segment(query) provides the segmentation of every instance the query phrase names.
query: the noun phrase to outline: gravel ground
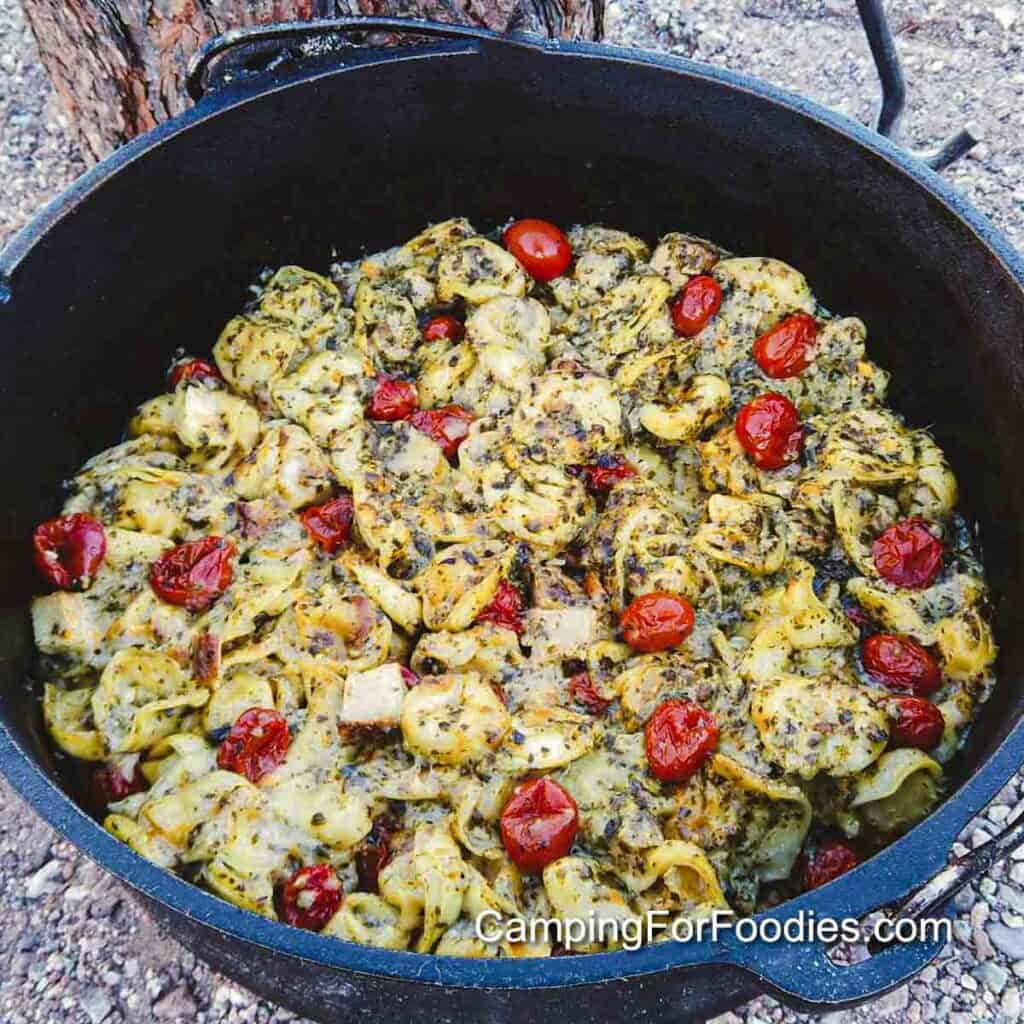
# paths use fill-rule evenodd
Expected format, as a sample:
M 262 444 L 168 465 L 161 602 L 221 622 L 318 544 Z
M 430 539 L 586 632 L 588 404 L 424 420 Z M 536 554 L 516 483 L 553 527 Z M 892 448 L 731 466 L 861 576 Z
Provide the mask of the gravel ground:
M 0 783 L 0 965 L 0 1024 L 64 1021 L 70 1024 L 133 1022 L 274 1022 L 296 1019 L 215 974 L 155 929 L 122 888 L 43 825 L 5 784 Z M 912 99 L 904 130 L 911 145 L 928 148 L 966 121 L 980 129 L 985 143 L 947 174 L 1020 247 L 1024 247 L 1024 4 L 1019 0 L 980 4 L 943 0 L 895 0 L 888 5 L 904 59 Z M 756 74 L 866 122 L 878 93 L 870 60 L 851 2 L 832 0 L 610 0 L 607 30 L 611 41 L 680 53 Z M 1002 865 L 958 898 L 954 942 L 915 982 L 865 1007 L 822 1018 L 830 1024 L 876 1021 L 1015 1021 L 1021 1018 L 1024 981 L 1024 851 L 1020 859 Z M 0 242 L 85 168 L 52 94 L 15 0 L 0 0 Z M 960 839 L 966 848 L 977 844 L 1005 822 L 1021 800 L 1023 782 L 1018 777 Z M 725 1024 L 807 1021 L 766 998 L 716 1021 Z

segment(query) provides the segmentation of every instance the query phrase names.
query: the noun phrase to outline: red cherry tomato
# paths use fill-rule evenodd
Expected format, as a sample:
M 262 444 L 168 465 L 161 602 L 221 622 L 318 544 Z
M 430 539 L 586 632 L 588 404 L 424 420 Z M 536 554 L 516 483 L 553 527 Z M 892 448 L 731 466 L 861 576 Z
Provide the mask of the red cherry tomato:
M 756 339 L 753 348 L 754 357 L 764 374 L 775 379 L 784 379 L 799 375 L 812 361 L 819 328 L 816 319 L 805 313 L 798 313 L 786 318 L 773 328 Z
M 300 519 L 304 527 L 321 550 L 331 555 L 349 540 L 354 514 L 354 504 L 351 495 L 344 494 L 322 505 L 310 507 L 300 514 Z
M 691 701 L 683 699 L 670 699 L 659 705 L 648 722 L 645 731 L 645 744 L 648 763 L 654 775 L 664 782 L 682 782 L 693 776 L 717 748 L 718 727 L 712 714 Z
M 203 359 L 194 358 L 180 361 L 173 366 L 170 377 L 170 385 L 173 390 L 183 380 L 211 380 L 222 381 L 223 377 L 218 368 L 213 364 Z
M 932 583 L 939 571 L 943 552 L 942 544 L 931 532 L 923 519 L 912 518 L 897 523 L 885 530 L 875 541 L 872 548 L 873 561 L 878 571 L 883 578 L 894 585 L 911 589 L 924 589 Z
M 424 325 L 422 331 L 423 341 L 430 343 L 443 340 L 457 342 L 465 336 L 465 325 L 455 317 L 450 315 L 438 315 L 429 319 Z
M 468 435 L 470 425 L 475 417 L 468 410 L 452 405 L 436 409 L 422 410 L 413 413 L 409 418 L 409 422 L 417 429 L 428 435 L 440 445 L 449 461 L 454 460 L 459 446 Z
M 540 872 L 545 866 L 569 853 L 578 828 L 578 808 L 570 794 L 553 779 L 540 777 L 519 786 L 506 804 L 501 816 L 501 831 L 504 844 L 510 858 L 524 872 Z
M 832 841 L 821 844 L 806 863 L 804 882 L 806 890 L 815 889 L 832 881 L 854 868 L 860 863 L 860 857 L 849 845 L 841 841 Z
M 590 676 L 586 671 L 570 677 L 568 684 L 569 697 L 582 706 L 591 714 L 596 715 L 603 715 L 611 704 L 612 700 L 604 697 L 599 693 Z
M 379 891 L 379 873 L 391 859 L 391 842 L 394 829 L 391 821 L 384 817 L 376 819 L 370 832 L 362 841 L 357 849 L 355 860 L 360 891 L 375 893 Z
M 275 894 L 275 905 L 279 919 L 292 926 L 319 932 L 330 920 L 340 907 L 344 895 L 343 886 L 333 867 L 327 863 L 304 867 L 296 872 L 288 882 L 278 888 Z
M 741 409 L 736 419 L 735 430 L 739 442 L 758 468 L 765 470 L 776 470 L 797 461 L 803 448 L 803 431 L 796 408 L 785 396 L 771 392 L 757 396 Z
M 522 219 L 511 224 L 504 233 L 505 246 L 533 278 L 542 282 L 547 282 L 565 273 L 572 261 L 572 250 L 567 238 L 556 225 L 537 219 Z
M 892 746 L 903 748 L 907 747 L 928 750 L 933 748 L 941 741 L 945 727 L 945 722 L 941 710 L 928 700 L 913 696 L 899 697 L 893 701 L 895 716 L 891 726 L 890 739 Z
M 111 762 L 94 768 L 89 779 L 89 790 L 94 806 L 104 811 L 109 805 L 148 788 L 147 782 L 141 771 L 141 760 L 135 762 L 131 776 L 126 776 L 119 765 Z
M 630 604 L 621 617 L 620 624 L 623 639 L 633 650 L 649 653 L 664 650 L 682 643 L 690 634 L 694 625 L 694 609 L 684 597 L 666 592 L 656 591 L 638 597 Z
M 704 275 L 700 275 L 691 278 L 671 303 L 670 312 L 676 334 L 683 337 L 692 337 L 699 334 L 720 308 L 722 300 L 722 289 L 714 278 Z
M 368 409 L 368 415 L 371 420 L 389 422 L 407 419 L 418 409 L 418 397 L 415 385 L 409 382 L 382 377 L 378 381 Z
M 197 612 L 206 610 L 229 586 L 233 577 L 234 546 L 224 538 L 213 536 L 182 544 L 164 553 L 153 563 L 150 573 L 151 587 L 161 600 Z
M 523 630 L 522 614 L 526 605 L 519 590 L 506 579 L 502 579 L 491 602 L 477 617 L 476 622 L 488 622 L 511 630 L 519 636 Z
M 217 635 L 205 632 L 195 638 L 192 644 L 191 655 L 191 665 L 193 678 L 200 682 L 209 683 L 219 677 L 221 656 L 221 644 L 220 639 Z
M 625 459 L 617 455 L 608 455 L 599 457 L 596 463 L 576 467 L 575 471 L 582 475 L 588 490 L 592 493 L 600 494 L 608 492 L 620 481 L 637 475 L 637 469 Z
M 38 525 L 33 533 L 33 554 L 35 563 L 40 572 L 50 584 L 60 589 L 85 589 L 91 584 L 103 560 L 106 550 L 105 532 L 102 523 L 88 515 L 77 513 L 48 520 Z
M 275 709 L 253 707 L 242 713 L 231 728 L 218 750 L 217 763 L 220 768 L 243 775 L 252 783 L 257 783 L 264 776 L 275 769 L 285 760 L 290 744 L 291 737 L 285 717 Z
M 868 637 L 862 644 L 861 652 L 864 669 L 873 680 L 893 690 L 911 693 L 916 696 L 925 696 L 937 690 L 941 684 L 941 672 L 933 656 L 923 647 L 911 638 L 893 634 L 877 633 Z

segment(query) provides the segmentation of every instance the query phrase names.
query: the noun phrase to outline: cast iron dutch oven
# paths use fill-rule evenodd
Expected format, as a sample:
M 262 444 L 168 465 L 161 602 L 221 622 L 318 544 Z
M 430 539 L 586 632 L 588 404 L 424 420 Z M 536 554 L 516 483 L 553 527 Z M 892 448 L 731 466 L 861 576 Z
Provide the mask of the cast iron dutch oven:
M 939 941 L 890 945 L 854 967 L 836 966 L 818 943 L 663 943 L 636 951 L 535 960 L 470 961 L 364 948 L 293 929 L 242 911 L 148 863 L 103 831 L 73 800 L 73 787 L 44 737 L 37 691 L 29 679 L 32 647 L 25 606 L 37 584 L 27 556 L 30 530 L 60 507 L 60 485 L 90 454 L 118 440 L 132 405 L 161 389 L 162 374 L 176 346 L 202 353 L 244 298 L 260 268 L 292 262 L 323 270 L 333 254 L 390 247 L 433 221 L 460 214 L 490 228 L 511 215 L 544 217 L 562 223 L 603 221 L 651 239 L 676 228 L 712 238 L 736 252 L 778 256 L 805 271 L 826 307 L 861 316 L 869 325 L 872 356 L 894 373 L 893 405 L 917 425 L 931 425 L 959 475 L 967 516 L 978 525 L 995 600 L 1000 682 L 955 770 L 958 783 L 946 802 L 913 831 L 856 870 L 765 915 L 783 921 L 800 913 L 859 918 L 875 908 L 902 905 L 902 914 L 937 913 L 952 891 L 1021 838 L 1013 828 L 962 862 L 946 865 L 955 835 L 1014 773 L 1024 755 L 1024 634 L 1017 611 L 1024 603 L 1024 351 L 1024 266 L 997 231 L 921 162 L 871 130 L 749 78 L 674 58 L 602 46 L 418 24 L 418 45 L 387 50 L 345 46 L 298 64 L 251 46 L 195 109 L 127 146 L 79 180 L 0 254 L 0 428 L 0 475 L 6 491 L 0 537 L 2 616 L 0 639 L 0 768 L 31 806 L 96 861 L 136 890 L 157 919 L 183 944 L 253 990 L 319 1020 L 507 1021 L 701 1018 L 766 990 L 807 1009 L 851 1004 L 902 983 L 938 952 Z M 207 76 L 233 38 L 208 51 L 196 81 Z M 337 20 L 327 26 L 336 38 L 368 23 Z M 273 65 L 254 79 L 245 64 Z M 402 26 L 377 18 L 376 27 L 399 32 Z

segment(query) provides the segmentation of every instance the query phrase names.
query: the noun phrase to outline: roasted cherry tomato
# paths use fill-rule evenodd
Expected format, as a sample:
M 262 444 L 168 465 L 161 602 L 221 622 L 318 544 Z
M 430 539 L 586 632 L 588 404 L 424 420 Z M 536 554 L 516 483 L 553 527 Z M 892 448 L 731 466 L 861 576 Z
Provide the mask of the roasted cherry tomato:
M 415 428 L 428 435 L 440 445 L 449 461 L 454 460 L 459 446 L 468 434 L 470 425 L 474 418 L 473 414 L 458 406 L 451 405 L 442 408 L 416 411 L 410 416 L 409 421 Z
M 150 573 L 151 587 L 161 600 L 197 612 L 206 610 L 229 586 L 233 577 L 234 546 L 224 538 L 213 536 L 182 544 L 164 553 L 153 563 Z
M 511 224 L 504 233 L 505 246 L 535 280 L 545 282 L 564 274 L 572 261 L 572 250 L 567 238 L 556 225 L 537 219 L 522 219 Z
M 718 740 L 718 727 L 712 714 L 693 702 L 683 699 L 670 699 L 659 705 L 649 720 L 645 730 L 645 745 L 648 762 L 652 772 L 662 782 L 683 782 L 695 774 L 716 749 Z
M 379 890 L 379 873 L 391 859 L 391 842 L 394 830 L 394 823 L 388 817 L 380 817 L 374 821 L 371 831 L 362 841 L 357 849 L 355 859 L 360 891 L 375 893 Z
M 501 831 L 504 844 L 510 858 L 523 872 L 537 872 L 569 852 L 578 829 L 578 808 L 570 794 L 555 781 L 547 777 L 540 777 L 520 785 L 507 802 L 501 816 Z
M 215 680 L 219 676 L 221 656 L 221 642 L 218 636 L 209 632 L 204 632 L 194 639 L 191 649 L 191 665 L 193 678 L 200 682 L 209 683 Z
M 819 845 L 812 856 L 807 859 L 804 875 L 804 885 L 807 890 L 815 889 L 832 881 L 854 868 L 860 863 L 860 857 L 849 845 L 841 841 L 831 841 Z
M 320 931 L 330 920 L 340 907 L 344 895 L 343 886 L 333 867 L 327 863 L 304 867 L 296 872 L 288 882 L 278 888 L 275 893 L 275 907 L 280 920 L 290 925 L 312 931 Z
M 816 319 L 805 313 L 797 313 L 786 318 L 773 328 L 756 339 L 753 348 L 754 358 L 764 373 L 773 379 L 784 379 L 799 375 L 812 361 L 819 328 Z
M 33 553 L 36 566 L 49 583 L 60 589 L 85 589 L 92 583 L 106 553 L 106 538 L 102 523 L 88 515 L 76 513 L 48 520 L 38 525 L 33 533 Z
M 877 633 L 868 637 L 862 644 L 861 653 L 864 669 L 873 680 L 893 690 L 910 693 L 916 696 L 925 696 L 937 690 L 941 684 L 941 672 L 934 658 L 925 648 L 909 637 L 885 633 Z
M 912 589 L 923 589 L 932 583 L 940 569 L 943 550 L 942 544 L 931 532 L 923 519 L 911 518 L 894 524 L 877 537 L 872 548 L 873 561 L 880 575 L 887 581 L 897 586 Z
M 170 385 L 173 390 L 183 380 L 213 380 L 222 381 L 223 378 L 218 368 L 213 364 L 205 360 L 196 358 L 179 361 L 173 366 L 170 376 Z
M 942 712 L 936 705 L 925 699 L 915 696 L 899 697 L 893 701 L 895 714 L 890 733 L 890 740 L 893 747 L 929 750 L 935 747 L 941 740 L 945 729 L 945 722 Z
M 148 788 L 147 782 L 141 771 L 141 758 L 135 762 L 131 777 L 125 775 L 120 766 L 111 762 L 94 768 L 89 777 L 89 792 L 96 809 L 104 810 L 112 803 L 119 801 L 133 794 L 141 792 Z
M 771 471 L 785 467 L 799 459 L 803 446 L 803 430 L 796 407 L 784 395 L 770 392 L 755 397 L 741 409 L 736 419 L 735 430 L 739 442 L 758 468 Z
M 588 672 L 581 672 L 571 677 L 568 682 L 568 689 L 570 698 L 585 708 L 591 715 L 603 715 L 611 704 L 612 700 L 604 697 L 599 693 Z
M 256 783 L 264 776 L 275 769 L 285 760 L 290 744 L 291 738 L 287 723 L 283 715 L 275 709 L 254 707 L 242 713 L 231 728 L 218 750 L 217 763 L 220 768 L 243 775 L 252 783 Z
M 574 473 L 582 476 L 589 492 L 597 494 L 606 493 L 622 480 L 633 477 L 637 475 L 637 469 L 625 459 L 617 455 L 605 455 L 599 457 L 595 463 L 574 467 Z
M 719 311 L 722 301 L 722 289 L 715 279 L 706 275 L 699 275 L 691 278 L 671 303 L 670 312 L 676 334 L 683 337 L 692 337 L 700 333 L 714 315 Z
M 623 640 L 636 651 L 648 653 L 664 650 L 682 643 L 690 634 L 694 625 L 694 609 L 684 597 L 667 592 L 658 591 L 639 596 L 630 604 L 621 617 L 620 624 Z
M 310 507 L 303 512 L 300 517 L 302 524 L 321 550 L 329 554 L 333 554 L 348 541 L 354 516 L 354 505 L 351 495 L 344 494 L 322 505 Z
M 370 420 L 390 422 L 408 419 L 418 409 L 418 397 L 415 385 L 408 382 L 381 376 L 378 381 L 368 409 Z
M 522 615 L 526 604 L 519 590 L 506 579 L 502 579 L 492 600 L 476 619 L 477 622 L 488 622 L 511 630 L 518 635 L 523 631 Z
M 455 317 L 450 315 L 438 315 L 430 318 L 423 326 L 422 331 L 423 340 L 429 343 L 443 340 L 457 342 L 465 336 L 465 325 Z

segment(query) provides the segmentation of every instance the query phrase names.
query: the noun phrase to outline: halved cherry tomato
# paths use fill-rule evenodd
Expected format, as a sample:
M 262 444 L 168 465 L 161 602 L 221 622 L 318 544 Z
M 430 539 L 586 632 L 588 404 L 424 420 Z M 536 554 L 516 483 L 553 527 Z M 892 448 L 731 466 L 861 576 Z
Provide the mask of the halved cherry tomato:
M 409 382 L 380 376 L 370 403 L 368 413 L 370 420 L 391 422 L 408 419 L 418 407 L 418 396 L 416 386 Z
M 197 612 L 206 610 L 229 586 L 233 577 L 233 562 L 235 550 L 231 542 L 221 537 L 212 536 L 179 545 L 162 554 L 151 566 L 150 581 L 153 590 L 161 600 Z
M 93 804 L 97 809 L 104 810 L 112 803 L 122 800 L 131 795 L 148 789 L 148 784 L 141 770 L 141 758 L 135 762 L 133 771 L 130 777 L 126 776 L 120 766 L 114 763 L 107 763 L 93 769 L 89 779 L 89 791 Z
M 177 362 L 172 368 L 170 378 L 170 385 L 173 390 L 183 380 L 213 380 L 222 381 L 223 377 L 216 365 L 200 358 L 193 358 Z
M 502 579 L 492 600 L 478 616 L 476 622 L 488 622 L 511 630 L 519 636 L 523 630 L 522 616 L 525 606 L 525 602 L 519 590 L 506 579 Z
M 501 830 L 504 846 L 510 858 L 523 872 L 537 872 L 569 852 L 578 829 L 578 808 L 570 794 L 555 781 L 547 777 L 540 777 L 522 784 L 515 791 L 505 806 L 501 816 Z
M 355 858 L 360 891 L 375 893 L 379 891 L 379 873 L 391 859 L 391 850 L 390 845 L 394 830 L 394 822 L 386 817 L 380 817 L 374 821 L 371 831 L 362 841 L 357 849 Z
M 941 741 L 945 728 L 944 717 L 939 707 L 927 700 L 916 696 L 908 696 L 894 699 L 895 716 L 891 726 L 890 739 L 892 746 L 900 748 L 915 748 L 923 750 L 931 750 Z
M 841 841 L 831 841 L 819 845 L 812 856 L 807 861 L 804 876 L 804 885 L 807 890 L 815 889 L 832 881 L 854 868 L 860 863 L 860 857 L 849 845 Z
M 330 921 L 341 905 L 344 895 L 343 886 L 334 868 L 327 863 L 304 867 L 296 872 L 288 882 L 275 891 L 275 906 L 279 919 L 290 925 L 312 931 L 319 931 Z
M 932 583 L 939 571 L 943 552 L 942 544 L 929 529 L 927 523 L 922 518 L 912 518 L 895 523 L 877 537 L 872 548 L 873 561 L 878 571 L 883 578 L 894 585 L 910 589 L 923 589 Z
M 354 516 L 354 504 L 351 495 L 344 494 L 322 505 L 310 507 L 300 514 L 300 521 L 321 550 L 329 554 L 333 554 L 348 541 Z
M 467 410 L 457 406 L 452 405 L 441 408 L 415 411 L 409 418 L 411 425 L 429 436 L 440 445 L 449 461 L 454 460 L 459 446 L 468 435 L 470 425 L 475 417 Z
M 209 632 L 204 632 L 194 639 L 191 650 L 191 665 L 193 678 L 201 682 L 209 683 L 217 678 L 220 670 L 221 652 L 221 642 L 218 636 Z
M 33 554 L 35 563 L 40 572 L 51 585 L 61 589 L 85 589 L 92 583 L 106 553 L 106 539 L 103 524 L 87 514 L 76 513 L 48 520 L 38 525 L 33 534 Z
M 613 701 L 600 695 L 588 672 L 582 672 L 571 677 L 568 682 L 569 697 L 584 707 L 591 715 L 603 715 Z
M 715 279 L 706 275 L 697 275 L 689 280 L 671 303 L 670 312 L 676 334 L 683 337 L 693 337 L 700 333 L 710 320 L 720 309 L 722 301 L 722 289 Z
M 220 768 L 243 775 L 252 783 L 256 783 L 264 776 L 275 769 L 284 761 L 290 746 L 291 737 L 286 720 L 280 712 L 271 708 L 253 707 L 242 713 L 231 728 L 218 750 L 217 763 Z
M 682 643 L 690 634 L 694 625 L 694 611 L 688 600 L 682 596 L 662 591 L 656 591 L 638 597 L 630 604 L 621 617 L 620 624 L 623 640 L 635 650 L 648 653 L 664 650 Z
M 622 480 L 636 476 L 638 471 L 633 465 L 619 455 L 601 455 L 595 463 L 573 467 L 574 473 L 582 476 L 589 492 L 599 494 L 606 493 Z
M 662 782 L 679 782 L 687 780 L 697 772 L 716 749 L 718 740 L 718 727 L 712 714 L 697 704 L 685 699 L 670 699 L 659 705 L 645 727 L 645 745 L 648 762 L 652 772 Z
M 868 637 L 862 644 L 861 652 L 864 669 L 873 680 L 893 690 L 911 693 L 916 696 L 925 696 L 937 690 L 941 684 L 941 673 L 937 662 L 925 648 L 909 637 L 885 633 L 877 633 Z
M 567 238 L 557 226 L 543 220 L 529 218 L 517 221 L 510 225 L 504 233 L 505 246 L 535 280 L 544 282 L 549 281 L 563 274 L 568 268 L 572 259 L 572 250 Z
M 457 342 L 465 336 L 465 325 L 455 317 L 450 315 L 438 315 L 429 319 L 423 326 L 422 331 L 423 341 L 430 343 L 443 340 Z
M 783 395 L 771 392 L 755 397 L 741 409 L 736 419 L 735 430 L 739 442 L 758 468 L 771 471 L 785 467 L 798 459 L 803 447 L 803 431 L 798 412 L 793 404 Z
M 791 378 L 800 374 L 812 361 L 819 328 L 817 321 L 807 313 L 798 313 L 788 317 L 755 340 L 753 350 L 755 360 L 766 375 L 775 379 Z

